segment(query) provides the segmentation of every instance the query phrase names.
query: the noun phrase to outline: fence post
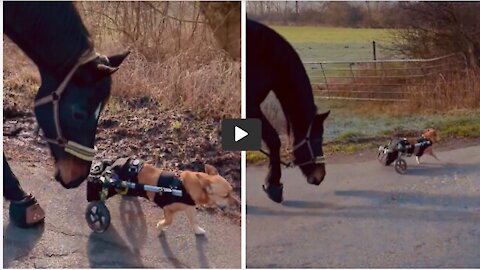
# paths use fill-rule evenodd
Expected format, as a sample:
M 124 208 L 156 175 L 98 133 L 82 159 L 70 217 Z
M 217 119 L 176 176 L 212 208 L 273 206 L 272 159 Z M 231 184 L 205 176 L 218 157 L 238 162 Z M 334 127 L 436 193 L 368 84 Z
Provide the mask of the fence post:
M 376 59 L 377 61 L 376 54 L 376 43 L 374 40 L 372 43 L 373 55 L 373 59 L 375 62 L 374 61 L 375 76 L 377 76 L 377 66 Z
M 327 90 L 328 92 L 329 88 L 327 78 L 325 72 L 325 70 L 322 63 L 320 63 L 320 67 L 321 67 L 325 83 Z

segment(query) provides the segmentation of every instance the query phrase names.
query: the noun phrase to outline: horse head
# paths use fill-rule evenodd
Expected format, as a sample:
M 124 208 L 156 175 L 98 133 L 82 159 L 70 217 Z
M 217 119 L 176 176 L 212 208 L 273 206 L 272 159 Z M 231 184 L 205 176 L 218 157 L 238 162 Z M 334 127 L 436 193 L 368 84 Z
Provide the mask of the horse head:
M 67 75 L 60 76 L 45 70 L 40 69 L 42 84 L 35 100 L 35 113 L 39 126 L 43 131 L 55 161 L 55 179 L 66 188 L 74 188 L 79 186 L 88 176 L 94 153 L 95 136 L 100 113 L 106 104 L 110 95 L 112 81 L 110 75 L 117 71 L 119 66 L 130 52 L 108 57 L 90 53 L 84 54 L 73 68 L 69 70 Z
M 299 141 L 295 138 L 295 144 L 293 153 L 295 158 L 294 163 L 299 166 L 303 174 L 307 177 L 307 181 L 311 184 L 319 185 L 323 180 L 326 174 L 325 165 L 325 159 L 322 147 L 324 130 L 323 126 L 325 119 L 329 116 L 330 110 L 325 113 L 315 115 L 308 128 L 303 139 Z

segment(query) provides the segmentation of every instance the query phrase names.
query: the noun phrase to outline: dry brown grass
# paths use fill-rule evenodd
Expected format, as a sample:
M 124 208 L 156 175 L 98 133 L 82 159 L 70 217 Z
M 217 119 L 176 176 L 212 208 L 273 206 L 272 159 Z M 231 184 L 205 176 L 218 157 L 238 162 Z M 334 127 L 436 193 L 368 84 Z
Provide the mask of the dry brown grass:
M 114 83 L 112 95 L 124 99 L 131 99 L 137 97 L 150 97 L 164 108 L 175 108 L 192 111 L 201 116 L 220 118 L 240 116 L 241 102 L 240 63 L 234 61 L 218 46 L 211 28 L 206 24 L 206 20 L 201 14 L 199 4 L 195 2 L 126 2 L 118 3 L 96 2 L 82 2 L 79 6 L 87 27 L 92 33 L 96 47 L 103 52 L 117 52 L 129 47 L 133 52 L 126 60 L 118 73 L 113 76 Z
M 453 74 L 447 78 L 440 77 L 422 86 L 411 87 L 408 91 L 412 94 L 409 94 L 408 109 L 413 112 L 428 112 L 432 113 L 437 112 L 443 112 L 451 110 L 466 109 L 475 109 L 480 107 L 480 78 L 478 72 L 471 70 L 467 73 L 463 73 Z
M 463 58 L 457 56 L 433 62 L 389 63 L 382 63 L 359 66 L 355 71 L 355 78 L 350 74 L 338 74 L 329 81 L 328 90 L 326 85 L 315 86 L 315 95 L 364 99 L 363 101 L 345 101 L 345 103 L 360 102 L 363 106 L 357 106 L 356 111 L 366 114 L 373 114 L 378 113 L 396 115 L 405 115 L 423 113 L 447 112 L 451 110 L 466 109 L 474 109 L 480 107 L 480 79 L 478 70 L 467 67 Z
M 232 60 L 217 44 L 211 29 L 205 24 L 197 3 L 193 2 L 163 3 L 152 2 L 142 3 L 124 2 L 120 3 L 94 2 L 78 2 L 77 6 L 92 37 L 97 51 L 107 55 L 117 53 L 129 48 L 132 52 L 113 77 L 112 96 L 118 100 L 134 100 L 147 97 L 151 99 L 162 108 L 174 108 L 191 111 L 201 116 L 219 118 L 240 116 L 241 102 L 241 64 Z M 28 86 L 28 104 L 41 83 L 36 66 L 8 39 L 4 44 L 4 87 L 15 90 Z M 9 91 L 23 94 L 23 91 Z
M 225 117 L 240 117 L 240 63 L 228 60 L 214 48 L 202 52 L 211 56 L 206 59 L 198 56 L 199 52 L 192 48 L 167 59 L 163 62 L 150 62 L 140 53 L 134 50 L 124 63 L 121 69 L 114 77 L 114 85 L 111 95 L 123 98 L 142 97 L 146 96 L 152 98 L 159 103 L 161 107 L 194 111 L 202 116 Z

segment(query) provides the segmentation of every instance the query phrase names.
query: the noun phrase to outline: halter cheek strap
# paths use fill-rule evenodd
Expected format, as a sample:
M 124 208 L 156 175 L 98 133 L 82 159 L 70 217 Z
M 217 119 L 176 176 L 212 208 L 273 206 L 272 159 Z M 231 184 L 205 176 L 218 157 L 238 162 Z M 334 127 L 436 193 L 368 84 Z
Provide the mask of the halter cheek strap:
M 323 164 L 326 162 L 325 157 L 324 155 L 319 156 L 315 156 L 311 144 L 311 138 L 310 138 L 313 121 L 310 124 L 306 134 L 305 138 L 294 146 L 293 151 L 297 150 L 305 144 L 307 144 L 311 159 L 304 162 L 300 163 L 296 160 L 293 161 L 295 165 L 300 166 L 302 166 L 310 164 Z
M 81 55 L 79 59 L 55 91 L 53 91 L 50 95 L 40 98 L 35 101 L 35 107 L 37 107 L 52 103 L 53 109 L 53 118 L 57 136 L 55 139 L 49 138 L 43 138 L 48 142 L 59 146 L 65 149 L 66 152 L 83 160 L 88 161 L 92 161 L 96 152 L 96 148 L 90 148 L 75 142 L 67 140 L 63 135 L 60 124 L 59 111 L 59 105 L 61 97 L 76 70 L 82 65 L 91 61 L 98 57 L 98 56 L 93 49 L 89 49 Z
M 311 146 L 310 139 L 310 135 L 313 123 L 314 122 L 310 123 L 310 124 L 306 134 L 306 137 L 300 142 L 295 145 L 294 146 L 293 151 L 295 151 L 299 149 L 303 144 L 307 144 L 311 158 L 311 159 L 304 162 L 300 163 L 295 160 L 293 162 L 289 162 L 287 163 L 281 160 L 280 159 L 280 163 L 287 167 L 287 168 L 297 166 L 303 166 L 309 164 L 322 164 L 326 163 L 326 160 L 324 155 L 319 156 L 315 156 L 315 155 Z M 265 151 L 261 149 L 259 151 L 271 159 L 271 155 Z

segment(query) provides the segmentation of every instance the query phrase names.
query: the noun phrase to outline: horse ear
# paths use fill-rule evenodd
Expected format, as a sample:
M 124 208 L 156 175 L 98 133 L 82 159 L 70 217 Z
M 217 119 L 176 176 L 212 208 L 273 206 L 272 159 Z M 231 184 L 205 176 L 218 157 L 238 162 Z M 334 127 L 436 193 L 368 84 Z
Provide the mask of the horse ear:
M 119 67 L 120 65 L 124 60 L 131 52 L 129 51 L 127 51 L 120 54 L 111 56 L 108 57 L 110 64 L 111 67 Z
M 319 114 L 316 115 L 316 120 L 321 122 L 322 123 L 323 123 L 325 119 L 329 116 L 330 112 L 330 110 L 327 111 L 327 112 Z

